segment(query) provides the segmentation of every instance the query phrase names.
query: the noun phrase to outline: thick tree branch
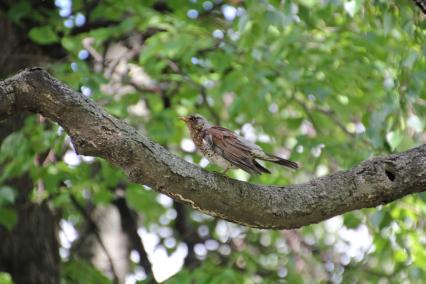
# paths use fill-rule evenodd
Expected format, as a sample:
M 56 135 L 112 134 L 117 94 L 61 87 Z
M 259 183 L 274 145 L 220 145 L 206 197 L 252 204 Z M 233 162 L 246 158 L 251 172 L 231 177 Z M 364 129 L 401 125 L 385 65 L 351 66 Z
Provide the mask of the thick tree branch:
M 426 190 L 426 144 L 399 154 L 369 159 L 350 170 L 338 172 L 321 178 L 316 178 L 306 183 L 286 186 L 268 186 L 251 184 L 208 172 L 175 156 L 125 123 L 112 117 L 92 101 L 51 77 L 47 72 L 39 68 L 27 69 L 8 79 L 0 82 L 0 119 L 24 110 L 39 113 L 60 124 L 70 136 L 77 152 L 81 154 L 101 157 L 122 168 L 133 182 L 147 185 L 158 191 L 205 213 L 243 225 L 260 228 L 284 229 L 295 228 L 322 221 L 326 219 L 352 210 L 385 204 L 409 194 Z
M 426 14 L 426 0 L 413 0 L 416 5 L 421 9 L 424 14 Z

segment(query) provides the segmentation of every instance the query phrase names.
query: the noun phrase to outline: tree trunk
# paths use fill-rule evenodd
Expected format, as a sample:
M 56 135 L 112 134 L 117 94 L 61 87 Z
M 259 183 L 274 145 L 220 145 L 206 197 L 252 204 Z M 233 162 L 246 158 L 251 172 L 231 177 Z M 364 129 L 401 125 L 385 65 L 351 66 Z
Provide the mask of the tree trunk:
M 19 215 L 18 221 L 14 228 L 9 232 L 5 228 L 0 226 L 0 269 L 10 273 L 15 284 L 56 284 L 60 282 L 60 267 L 59 246 L 57 236 L 57 229 L 58 219 L 46 203 L 36 204 L 27 202 L 16 205 L 16 210 Z

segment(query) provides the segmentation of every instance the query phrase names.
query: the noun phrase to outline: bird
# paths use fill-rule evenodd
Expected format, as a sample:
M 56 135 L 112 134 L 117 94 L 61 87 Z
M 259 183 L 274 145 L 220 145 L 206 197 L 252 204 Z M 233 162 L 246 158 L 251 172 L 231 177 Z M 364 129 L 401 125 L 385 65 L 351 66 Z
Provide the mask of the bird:
M 202 116 L 198 114 L 191 114 L 179 118 L 185 122 L 191 137 L 195 145 L 202 155 L 206 157 L 209 162 L 215 164 L 224 169 L 223 175 L 230 169 L 240 168 L 252 175 L 259 175 L 263 173 L 271 174 L 271 172 L 260 164 L 257 160 L 269 161 L 289 168 L 298 169 L 298 164 L 292 161 L 264 152 L 261 147 L 251 142 L 234 132 L 226 128 L 216 125 L 212 125 Z

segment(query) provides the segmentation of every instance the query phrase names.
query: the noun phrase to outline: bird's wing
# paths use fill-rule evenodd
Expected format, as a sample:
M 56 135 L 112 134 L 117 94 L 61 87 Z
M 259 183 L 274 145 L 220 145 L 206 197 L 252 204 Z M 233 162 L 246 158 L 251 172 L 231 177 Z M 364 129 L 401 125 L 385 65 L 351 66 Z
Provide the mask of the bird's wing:
M 259 174 L 263 171 L 257 167 L 253 160 L 252 151 L 251 147 L 244 140 L 244 139 L 233 132 L 225 128 L 218 126 L 212 126 L 206 130 L 206 140 L 211 143 L 216 150 L 220 154 L 227 160 L 234 165 L 250 173 L 255 174 Z

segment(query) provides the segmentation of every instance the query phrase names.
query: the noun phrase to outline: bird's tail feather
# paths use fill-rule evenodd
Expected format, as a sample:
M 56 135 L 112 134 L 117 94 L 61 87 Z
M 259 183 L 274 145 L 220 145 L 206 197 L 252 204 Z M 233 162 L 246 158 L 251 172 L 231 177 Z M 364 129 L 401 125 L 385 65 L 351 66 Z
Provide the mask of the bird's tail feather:
M 277 164 L 288 167 L 293 169 L 297 169 L 298 168 L 298 164 L 292 161 L 286 159 L 280 158 L 280 157 L 268 154 L 268 159 L 266 159 L 264 160 L 270 161 Z
M 253 158 L 253 163 L 257 169 L 261 172 L 269 174 L 272 173 L 267 169 L 265 168 L 255 160 Z

